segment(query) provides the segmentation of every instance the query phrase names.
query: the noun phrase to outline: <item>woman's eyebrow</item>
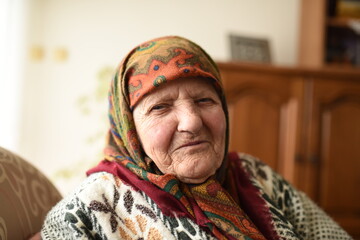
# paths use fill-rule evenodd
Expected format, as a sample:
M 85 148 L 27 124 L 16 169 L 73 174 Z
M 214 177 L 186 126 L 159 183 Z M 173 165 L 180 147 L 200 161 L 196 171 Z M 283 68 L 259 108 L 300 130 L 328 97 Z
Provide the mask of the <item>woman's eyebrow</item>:
M 161 94 L 161 95 L 156 94 L 152 96 L 151 95 L 144 99 L 145 101 L 144 100 L 145 105 L 149 105 L 159 102 L 166 101 L 170 101 L 174 99 L 174 97 L 170 95 L 172 94 L 166 93 L 165 94 Z
M 215 94 L 217 93 L 211 91 L 207 89 L 202 89 L 204 90 L 194 92 L 192 95 L 192 97 L 197 97 L 195 98 L 204 97 L 210 97 L 218 94 Z

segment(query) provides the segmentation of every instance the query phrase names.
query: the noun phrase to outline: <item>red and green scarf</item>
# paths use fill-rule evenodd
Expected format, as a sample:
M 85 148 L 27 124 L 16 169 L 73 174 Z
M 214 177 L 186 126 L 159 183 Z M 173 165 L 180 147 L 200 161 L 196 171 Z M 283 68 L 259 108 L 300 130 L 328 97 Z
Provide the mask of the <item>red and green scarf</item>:
M 239 201 L 236 201 L 222 185 L 229 163 L 225 151 L 223 164 L 214 177 L 201 184 L 193 185 L 180 182 L 174 175 L 161 173 L 151 159 L 147 157 L 142 148 L 136 131 L 132 113 L 133 108 L 141 97 L 167 82 L 186 77 L 200 77 L 208 79 L 216 88 L 222 102 L 223 108 L 227 119 L 227 107 L 221 84 L 219 72 L 216 65 L 206 52 L 193 42 L 180 37 L 171 36 L 152 40 L 142 44 L 135 48 L 128 54 L 120 65 L 112 81 L 109 96 L 109 109 L 110 129 L 108 137 L 108 145 L 105 150 L 105 160 L 97 168 L 90 170 L 88 174 L 100 171 L 107 171 L 119 177 L 125 182 L 131 185 L 136 189 L 143 191 L 153 199 L 161 209 L 163 213 L 169 216 L 188 217 L 219 239 L 265 239 L 263 235 L 239 205 Z

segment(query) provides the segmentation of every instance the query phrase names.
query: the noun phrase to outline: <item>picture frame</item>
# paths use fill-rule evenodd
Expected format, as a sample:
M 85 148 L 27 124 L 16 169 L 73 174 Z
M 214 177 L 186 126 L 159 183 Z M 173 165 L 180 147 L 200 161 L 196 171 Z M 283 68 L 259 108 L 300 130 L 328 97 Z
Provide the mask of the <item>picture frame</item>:
M 238 61 L 250 62 L 265 63 L 271 63 L 271 58 L 269 42 L 267 39 L 250 37 L 230 34 L 229 37 L 230 42 L 231 60 Z

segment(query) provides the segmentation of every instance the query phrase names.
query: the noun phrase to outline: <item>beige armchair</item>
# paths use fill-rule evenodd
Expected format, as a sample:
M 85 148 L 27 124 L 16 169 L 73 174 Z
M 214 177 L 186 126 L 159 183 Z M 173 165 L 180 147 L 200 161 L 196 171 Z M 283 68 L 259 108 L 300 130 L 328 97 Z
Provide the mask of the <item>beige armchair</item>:
M 45 217 L 48 211 L 61 199 L 61 195 L 52 183 L 37 169 L 25 160 L 11 152 L 0 147 L 0 240 L 9 240 L 26 239 L 40 230 Z

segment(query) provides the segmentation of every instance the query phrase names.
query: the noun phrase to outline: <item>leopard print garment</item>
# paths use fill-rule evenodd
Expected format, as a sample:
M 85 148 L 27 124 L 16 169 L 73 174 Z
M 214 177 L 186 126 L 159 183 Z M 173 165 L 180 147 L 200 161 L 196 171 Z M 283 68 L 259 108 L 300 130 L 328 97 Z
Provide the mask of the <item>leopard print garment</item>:
M 338 240 L 352 239 L 348 234 L 321 209 L 303 193 L 297 190 L 269 167 L 258 159 L 247 154 L 240 153 L 239 157 L 242 161 L 242 165 L 251 177 L 250 179 L 253 185 L 258 188 L 261 194 L 270 210 L 275 228 L 279 236 L 283 239 L 300 239 L 313 240 L 340 239 Z

